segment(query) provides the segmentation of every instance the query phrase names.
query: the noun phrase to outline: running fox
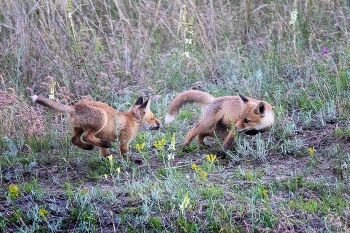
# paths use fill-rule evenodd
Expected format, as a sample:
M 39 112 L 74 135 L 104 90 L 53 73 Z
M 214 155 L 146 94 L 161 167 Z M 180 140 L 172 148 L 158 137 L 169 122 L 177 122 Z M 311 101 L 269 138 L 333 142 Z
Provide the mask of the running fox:
M 227 96 L 216 98 L 205 92 L 194 90 L 190 90 L 181 93 L 175 97 L 171 104 L 165 119 L 166 124 L 170 123 L 173 121 L 176 114 L 183 105 L 189 103 L 196 103 L 204 105 L 200 119 L 196 126 L 189 131 L 185 139 L 184 146 L 189 146 L 194 137 L 198 136 L 198 140 L 200 144 L 204 144 L 203 141 L 206 136 L 224 138 L 223 147 L 224 151 L 228 150 L 233 143 L 235 132 L 244 132 L 247 134 L 254 134 L 266 131 L 274 122 L 274 117 L 273 108 L 269 103 L 262 101 L 246 97 L 240 94 L 237 96 Z
M 160 121 L 156 119 L 154 115 L 150 110 L 150 99 L 144 102 L 142 97 L 139 97 L 135 103 L 127 112 L 117 112 L 115 109 L 104 103 L 95 101 L 79 101 L 72 106 L 64 105 L 41 96 L 33 95 L 31 97 L 33 101 L 50 108 L 60 113 L 67 113 L 69 120 L 69 122 L 73 129 L 73 135 L 71 141 L 73 144 L 85 150 L 92 150 L 95 146 L 99 147 L 100 154 L 104 157 L 110 155 L 109 146 L 110 148 L 112 142 L 118 139 L 120 146 L 120 150 L 123 155 L 129 151 L 129 143 L 136 134 L 139 128 L 142 127 L 148 130 L 159 129 L 161 125 Z

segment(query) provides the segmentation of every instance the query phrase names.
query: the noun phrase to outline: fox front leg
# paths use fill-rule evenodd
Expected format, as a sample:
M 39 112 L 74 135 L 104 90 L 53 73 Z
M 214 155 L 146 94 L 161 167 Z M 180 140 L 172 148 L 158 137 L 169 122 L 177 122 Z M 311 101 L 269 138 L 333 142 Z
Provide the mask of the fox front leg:
M 224 142 L 222 146 L 224 151 L 226 151 L 232 146 L 234 139 L 235 135 L 235 131 L 234 130 L 230 130 L 229 134 L 227 136 L 224 141 Z

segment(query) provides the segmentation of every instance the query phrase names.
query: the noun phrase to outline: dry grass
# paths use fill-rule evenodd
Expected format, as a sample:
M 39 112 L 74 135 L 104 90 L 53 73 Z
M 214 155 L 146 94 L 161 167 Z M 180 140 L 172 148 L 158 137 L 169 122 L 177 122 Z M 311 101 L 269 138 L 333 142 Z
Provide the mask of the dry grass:
M 0 109 L 1 107 L 0 118 L 1 125 L 0 132 L 0 137 L 2 138 L 6 136 L 9 138 L 28 138 L 34 136 L 40 137 L 45 135 L 46 131 L 45 127 L 46 125 L 44 116 L 41 110 L 37 109 L 33 105 L 28 105 L 27 100 L 24 100 L 15 94 L 15 90 L 9 89 L 4 91 L 0 91 Z

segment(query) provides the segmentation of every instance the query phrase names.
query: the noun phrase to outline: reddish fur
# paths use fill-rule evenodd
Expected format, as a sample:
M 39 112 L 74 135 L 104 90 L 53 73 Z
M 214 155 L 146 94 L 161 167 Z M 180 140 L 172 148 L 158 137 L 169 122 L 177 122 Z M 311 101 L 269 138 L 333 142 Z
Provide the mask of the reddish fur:
M 252 130 L 262 131 L 272 125 L 274 120 L 272 106 L 266 102 L 242 96 L 227 96 L 216 98 L 204 92 L 193 90 L 180 93 L 171 103 L 166 119 L 170 119 L 170 123 L 176 113 L 185 103 L 198 102 L 205 105 L 200 119 L 196 126 L 189 131 L 185 139 L 184 145 L 189 146 L 194 137 L 198 136 L 198 142 L 203 145 L 203 141 L 206 136 L 224 138 L 223 149 L 226 150 L 232 145 L 235 133 L 235 129 L 240 132 Z M 249 120 L 249 124 L 244 122 L 244 119 Z
M 110 148 L 112 142 L 118 139 L 121 153 L 124 154 L 129 151 L 129 143 L 136 134 L 140 126 L 144 124 L 147 125 L 147 129 L 158 129 L 161 124 L 159 120 L 155 118 L 153 113 L 149 109 L 150 101 L 143 102 L 142 97 L 140 97 L 132 107 L 126 112 L 117 112 L 115 109 L 104 103 L 95 101 L 80 101 L 71 106 L 66 106 L 46 98 L 39 96 L 33 96 L 33 101 L 50 108 L 58 112 L 67 113 L 69 117 L 69 122 L 73 129 L 73 135 L 71 140 L 73 144 L 85 150 L 91 150 L 95 146 L 99 147 L 100 153 L 103 157 L 110 155 L 109 146 Z

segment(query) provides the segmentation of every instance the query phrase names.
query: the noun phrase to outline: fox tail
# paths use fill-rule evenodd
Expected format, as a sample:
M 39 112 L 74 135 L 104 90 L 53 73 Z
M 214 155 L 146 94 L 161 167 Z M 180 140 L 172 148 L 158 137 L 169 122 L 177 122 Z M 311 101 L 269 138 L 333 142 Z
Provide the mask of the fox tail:
M 202 91 L 196 90 L 190 90 L 181 93 L 175 97 L 171 103 L 168 111 L 165 118 L 165 123 L 168 124 L 172 122 L 175 118 L 175 116 L 182 106 L 189 103 L 195 103 L 203 105 L 205 105 L 209 103 L 215 99 L 215 97 L 214 97 L 208 93 Z
M 47 107 L 54 110 L 55 111 L 61 113 L 71 113 L 75 111 L 75 110 L 73 106 L 69 106 L 65 105 L 59 103 L 43 97 L 41 96 L 33 95 L 32 97 L 31 95 L 32 101 Z

